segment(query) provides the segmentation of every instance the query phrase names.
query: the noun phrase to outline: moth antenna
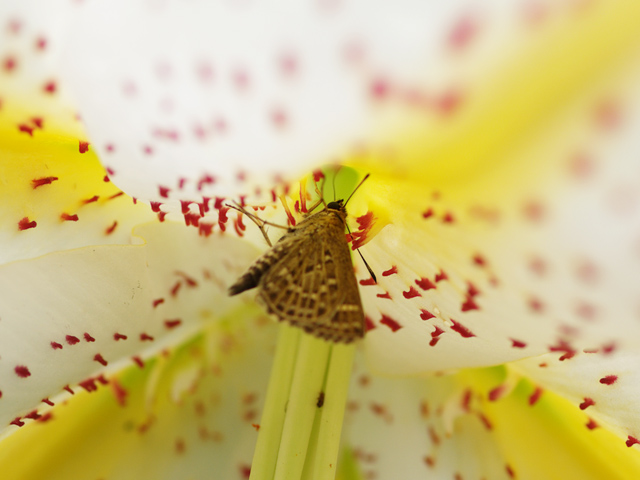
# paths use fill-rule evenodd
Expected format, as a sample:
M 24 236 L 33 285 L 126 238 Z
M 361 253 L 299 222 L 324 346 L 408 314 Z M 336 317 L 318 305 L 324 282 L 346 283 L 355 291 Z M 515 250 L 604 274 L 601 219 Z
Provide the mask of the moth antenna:
M 363 183 L 369 178 L 370 174 L 368 172 L 365 176 L 359 183 L 352 192 L 344 203 L 343 205 L 345 208 L 350 199 Z
M 363 256 L 358 248 L 356 250 L 364 263 L 371 277 L 377 285 L 377 280 L 375 275 L 373 271 Z M 348 231 L 351 237 L 351 232 L 349 227 L 350 226 L 346 225 Z

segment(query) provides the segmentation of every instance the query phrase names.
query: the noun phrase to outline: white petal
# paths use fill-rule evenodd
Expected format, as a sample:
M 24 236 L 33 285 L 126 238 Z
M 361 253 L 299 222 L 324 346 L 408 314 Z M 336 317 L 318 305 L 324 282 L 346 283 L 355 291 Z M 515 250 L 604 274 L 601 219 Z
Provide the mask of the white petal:
M 549 352 L 559 352 L 556 356 L 613 345 L 633 351 L 639 347 L 640 332 L 638 292 L 640 281 L 640 195 L 639 144 L 637 132 L 640 127 L 640 99 L 637 54 L 624 57 L 630 66 L 609 76 L 605 83 L 589 87 L 575 99 L 567 98 L 563 112 L 549 111 L 548 124 L 538 129 L 535 135 L 502 153 L 495 151 L 485 166 L 466 164 L 470 172 L 460 171 L 450 179 L 431 179 L 440 173 L 437 166 L 416 167 L 415 175 L 394 184 L 391 176 L 370 187 L 385 193 L 370 208 L 392 223 L 362 249 L 379 277 L 379 284 L 363 288 L 363 299 L 374 329 L 368 333 L 367 343 L 373 368 L 381 372 L 405 374 L 462 367 L 492 365 Z M 443 171 L 448 173 L 445 157 L 440 159 Z
M 180 225 L 165 223 L 140 227 L 137 232 L 147 243 L 133 246 L 94 246 L 50 254 L 34 259 L 11 263 L 0 267 L 0 303 L 2 307 L 0 326 L 0 372 L 2 396 L 0 400 L 0 425 L 7 425 L 10 421 L 32 409 L 44 398 L 58 395 L 67 384 L 73 390 L 80 388 L 75 384 L 86 381 L 89 389 L 101 372 L 121 368 L 123 362 L 135 361 L 168 345 L 176 343 L 211 319 L 219 318 L 239 301 L 227 296 L 226 288 L 240 273 L 256 252 L 246 244 L 232 238 L 198 236 L 198 232 Z
M 143 366 L 133 365 L 106 377 L 107 385 L 99 384 L 93 392 L 82 391 L 50 408 L 39 409 L 32 416 L 36 421 L 25 419 L 23 426 L 0 443 L 0 466 L 6 478 L 53 478 L 78 479 L 111 477 L 124 480 L 146 478 L 161 479 L 200 478 L 213 475 L 220 478 L 245 479 L 250 467 L 272 354 L 275 329 L 261 325 L 255 309 L 234 314 L 234 325 L 210 324 L 179 346 L 173 346 L 146 360 Z M 192 371 L 199 372 L 186 389 L 177 388 Z
M 426 108 L 428 116 L 438 116 L 438 98 L 451 88 L 451 79 L 461 68 L 443 64 L 451 54 L 447 39 L 463 19 L 469 17 L 472 31 L 490 9 L 497 23 L 475 47 L 483 52 L 516 26 L 501 19 L 514 13 L 500 1 L 464 9 L 444 2 L 390 2 L 306 3 L 285 0 L 244 4 L 206 2 L 90 2 L 70 32 L 64 71 L 76 96 L 94 144 L 119 187 L 135 197 L 160 201 L 252 193 L 254 184 L 269 189 L 279 179 L 295 179 L 320 164 L 343 159 L 364 142 L 379 142 L 394 135 L 411 108 L 381 105 L 375 91 L 393 83 L 409 97 L 414 86 L 435 99 Z M 477 63 L 462 67 L 462 71 L 479 70 Z
M 604 426 L 618 435 L 631 447 L 640 441 L 640 408 L 637 401 L 640 391 L 640 385 L 638 368 L 640 364 L 640 355 L 637 351 L 623 351 L 612 346 L 613 350 L 601 349 L 597 352 L 589 353 L 580 352 L 570 359 L 558 361 L 557 356 L 549 355 L 533 359 L 526 359 L 515 363 L 513 367 L 529 377 L 543 388 L 552 390 L 560 394 L 584 411 L 585 415 L 594 420 L 596 424 Z

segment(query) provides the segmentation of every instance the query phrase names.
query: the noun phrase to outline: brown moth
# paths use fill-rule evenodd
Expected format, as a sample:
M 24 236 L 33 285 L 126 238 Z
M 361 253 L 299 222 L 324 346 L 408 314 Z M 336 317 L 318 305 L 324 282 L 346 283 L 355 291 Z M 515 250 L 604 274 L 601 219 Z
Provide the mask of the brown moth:
M 267 311 L 315 336 L 334 342 L 349 343 L 364 336 L 365 330 L 364 314 L 351 258 L 350 249 L 345 234 L 347 211 L 343 199 L 327 203 L 323 210 L 313 214 L 309 214 L 297 225 L 289 228 L 273 247 L 259 258 L 229 289 L 229 295 L 235 295 L 258 286 L 258 301 L 266 307 Z M 240 207 L 239 210 L 254 220 L 269 241 L 263 229 L 264 222 Z

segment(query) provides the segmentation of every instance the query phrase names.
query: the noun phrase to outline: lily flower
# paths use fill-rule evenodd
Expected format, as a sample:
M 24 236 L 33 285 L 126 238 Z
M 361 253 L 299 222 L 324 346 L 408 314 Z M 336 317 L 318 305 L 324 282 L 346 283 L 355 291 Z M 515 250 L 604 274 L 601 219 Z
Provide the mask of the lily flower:
M 637 401 L 640 370 L 640 211 L 639 126 L 640 3 L 628 1 L 423 2 L 282 2 L 5 2 L 0 9 L 0 358 L 0 470 L 5 478 L 224 478 L 458 479 L 481 478 L 635 478 L 640 472 L 640 409 Z M 355 345 L 333 345 L 271 320 L 247 294 L 229 298 L 226 290 L 265 248 L 260 231 L 227 205 L 234 201 L 255 207 L 261 218 L 288 221 L 277 200 L 289 205 L 292 221 L 306 210 L 316 180 L 326 196 L 346 197 L 366 172 L 371 176 L 348 204 L 354 249 L 361 246 L 378 283 L 354 260 L 367 326 L 366 338 Z

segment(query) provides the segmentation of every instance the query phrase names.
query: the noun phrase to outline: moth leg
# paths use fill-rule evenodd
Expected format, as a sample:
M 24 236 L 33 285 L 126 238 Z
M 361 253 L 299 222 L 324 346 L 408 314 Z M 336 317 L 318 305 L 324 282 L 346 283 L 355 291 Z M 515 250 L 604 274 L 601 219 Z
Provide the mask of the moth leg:
M 325 181 L 323 177 L 321 189 L 319 189 L 317 184 L 315 184 L 315 191 L 319 198 L 319 200 L 310 207 L 308 208 L 307 215 L 311 214 L 318 206 L 323 205 L 326 209 L 326 204 L 323 197 L 323 195 L 324 185 Z
M 227 204 L 227 206 L 236 210 L 240 212 L 245 215 L 255 223 L 261 232 L 267 243 L 270 247 L 274 247 L 273 246 L 265 230 L 264 225 L 274 226 L 278 228 L 289 229 L 289 227 L 282 226 L 262 219 L 255 215 L 249 212 L 240 205 L 231 205 Z

